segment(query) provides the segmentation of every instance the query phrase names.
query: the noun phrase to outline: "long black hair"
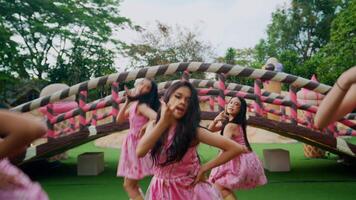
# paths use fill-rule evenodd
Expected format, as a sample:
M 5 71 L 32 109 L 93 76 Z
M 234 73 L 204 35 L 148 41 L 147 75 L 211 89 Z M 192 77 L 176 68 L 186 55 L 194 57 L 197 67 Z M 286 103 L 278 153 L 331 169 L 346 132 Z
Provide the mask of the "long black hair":
M 138 105 L 144 103 L 146 104 L 155 111 L 157 112 L 160 106 L 159 98 L 158 93 L 158 89 L 157 85 L 153 80 L 146 78 L 145 79 L 151 82 L 151 88 L 149 92 L 132 97 L 128 97 L 130 101 L 134 101 L 136 100 L 138 101 Z
M 167 103 L 171 97 L 174 92 L 178 89 L 182 87 L 186 87 L 190 89 L 191 95 L 185 115 L 177 121 L 177 124 L 172 144 L 168 147 L 167 154 L 167 158 L 164 162 L 160 162 L 159 157 L 163 149 L 165 138 L 167 138 L 169 128 L 165 131 L 159 139 L 154 146 L 151 151 L 151 157 L 154 163 L 154 164 L 164 166 L 181 160 L 187 151 L 190 146 L 197 140 L 197 129 L 199 125 L 200 121 L 200 110 L 198 97 L 196 89 L 187 81 L 178 81 L 170 86 L 165 93 L 163 97 L 163 101 Z M 160 111 L 159 110 L 157 118 L 157 122 L 160 118 Z
M 223 124 L 223 130 L 222 128 L 221 133 L 222 135 L 226 124 L 231 123 L 237 124 L 241 126 L 243 131 L 243 135 L 246 147 L 247 146 L 251 151 L 251 147 L 247 137 L 246 131 L 247 125 L 246 112 L 247 114 L 247 104 L 244 98 L 238 97 L 232 97 L 229 102 L 234 98 L 238 98 L 240 100 L 241 106 L 240 104 L 240 109 L 236 116 L 231 120 L 224 123 Z

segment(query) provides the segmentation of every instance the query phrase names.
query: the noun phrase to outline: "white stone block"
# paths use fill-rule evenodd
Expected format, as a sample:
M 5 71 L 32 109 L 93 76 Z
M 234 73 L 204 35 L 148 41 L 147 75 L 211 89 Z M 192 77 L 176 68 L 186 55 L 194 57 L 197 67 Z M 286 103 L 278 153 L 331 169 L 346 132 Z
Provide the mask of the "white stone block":
M 99 174 L 104 171 L 104 153 L 102 152 L 87 152 L 79 155 L 77 159 L 77 175 L 80 176 L 94 176 Z
M 289 151 L 282 149 L 265 149 L 263 150 L 264 162 L 264 168 L 269 171 L 274 172 L 286 172 L 290 171 L 290 158 Z

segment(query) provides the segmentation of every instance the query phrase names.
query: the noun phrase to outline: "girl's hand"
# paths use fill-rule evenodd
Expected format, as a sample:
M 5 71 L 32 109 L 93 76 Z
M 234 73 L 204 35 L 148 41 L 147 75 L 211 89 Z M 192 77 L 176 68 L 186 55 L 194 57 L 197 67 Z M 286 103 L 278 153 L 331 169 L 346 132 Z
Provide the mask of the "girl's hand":
M 220 121 L 222 122 L 226 120 L 228 117 L 225 112 L 226 111 L 223 111 L 221 112 L 216 116 L 214 120 L 216 123 Z
M 126 96 L 125 104 L 128 104 L 130 102 L 130 98 L 133 98 L 134 96 L 132 91 L 130 90 L 125 86 L 124 85 L 125 92 L 124 96 Z
M 206 165 L 201 165 L 201 166 L 195 179 L 193 183 L 193 185 L 196 185 L 197 183 L 206 181 L 207 178 L 205 173 L 207 170 L 205 166 Z
M 166 104 L 164 101 L 161 101 L 161 116 L 160 121 L 164 121 L 165 123 L 170 124 L 174 121 L 174 117 L 173 113 L 176 106 L 171 106 L 170 104 Z
M 241 144 L 242 151 L 241 149 L 241 154 L 244 153 L 250 153 L 251 152 L 246 146 L 242 145 Z

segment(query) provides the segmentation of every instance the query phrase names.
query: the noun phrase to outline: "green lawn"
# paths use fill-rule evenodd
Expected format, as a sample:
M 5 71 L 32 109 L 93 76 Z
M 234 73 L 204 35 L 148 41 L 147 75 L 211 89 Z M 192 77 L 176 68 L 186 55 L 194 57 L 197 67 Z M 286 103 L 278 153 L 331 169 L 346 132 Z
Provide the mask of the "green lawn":
M 254 144 L 253 148 L 261 158 L 262 150 L 268 148 L 281 148 L 290 150 L 292 171 L 287 173 L 266 172 L 269 183 L 266 185 L 253 190 L 241 191 L 235 192 L 240 200 L 248 199 L 259 200 L 273 199 L 304 200 L 311 199 L 315 200 L 356 199 L 356 166 L 347 166 L 337 163 L 335 155 L 327 159 L 307 159 L 303 157 L 302 144 L 298 143 L 295 144 Z M 40 182 L 49 195 L 50 199 L 57 200 L 108 200 L 129 199 L 122 187 L 123 179 L 116 177 L 116 170 L 119 154 L 119 150 L 115 149 L 96 148 L 93 143 L 89 143 L 69 151 L 70 158 L 60 164 L 51 166 L 37 166 L 37 172 L 33 175 L 34 179 Z M 95 151 L 101 151 L 105 152 L 105 171 L 98 176 L 91 176 L 87 177 L 83 176 L 78 177 L 76 174 L 76 159 L 78 155 L 84 152 L 93 152 Z M 204 145 L 200 145 L 199 152 L 203 162 L 209 159 L 217 153 L 217 149 Z M 140 184 L 145 191 L 149 184 L 150 178 L 145 178 Z

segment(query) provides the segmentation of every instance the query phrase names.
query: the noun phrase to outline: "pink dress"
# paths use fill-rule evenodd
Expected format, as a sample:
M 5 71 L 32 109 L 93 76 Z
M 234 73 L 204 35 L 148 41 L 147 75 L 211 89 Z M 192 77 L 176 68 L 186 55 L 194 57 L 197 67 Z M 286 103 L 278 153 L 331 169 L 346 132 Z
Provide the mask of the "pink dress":
M 32 182 L 21 170 L 14 166 L 5 158 L 6 159 L 0 159 L 0 172 L 7 175 L 12 176 L 12 175 L 16 177 L 16 181 L 22 185 L 20 186 L 11 186 L 4 188 L 0 188 L 0 199 L 3 200 L 47 200 L 48 198 L 47 194 L 42 190 L 41 186 L 37 183 Z
M 128 134 L 124 140 L 122 145 L 117 175 L 118 176 L 126 177 L 132 179 L 139 180 L 147 176 L 152 175 L 152 162 L 148 153 L 144 158 L 139 158 L 136 154 L 136 148 L 138 144 L 139 140 L 139 132 L 143 125 L 144 125 L 148 122 L 147 118 L 136 113 L 138 102 L 136 102 L 131 105 L 129 113 L 129 118 L 130 128 Z
M 145 198 L 147 200 L 218 200 L 222 199 L 219 192 L 213 185 L 208 182 L 200 182 L 193 186 L 192 184 L 195 179 L 198 172 L 200 168 L 200 163 L 198 155 L 196 150 L 197 146 L 191 146 L 188 150 L 184 156 L 181 161 L 177 162 L 164 166 L 154 166 L 154 176 L 152 179 Z M 169 132 L 168 139 L 163 149 L 160 160 L 164 161 L 166 157 L 164 153 L 172 142 L 175 128 L 171 128 Z
M 236 157 L 228 162 L 213 169 L 209 177 L 209 181 L 212 183 L 215 183 L 224 187 L 231 190 L 242 189 L 251 189 L 256 187 L 267 183 L 267 181 L 262 164 L 258 157 L 254 152 L 247 153 L 241 154 Z M 245 142 L 242 134 L 238 134 L 231 139 L 240 144 L 245 145 Z M 242 129 L 240 126 L 240 133 L 242 133 Z

